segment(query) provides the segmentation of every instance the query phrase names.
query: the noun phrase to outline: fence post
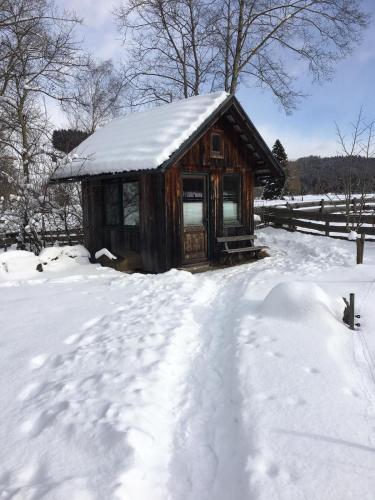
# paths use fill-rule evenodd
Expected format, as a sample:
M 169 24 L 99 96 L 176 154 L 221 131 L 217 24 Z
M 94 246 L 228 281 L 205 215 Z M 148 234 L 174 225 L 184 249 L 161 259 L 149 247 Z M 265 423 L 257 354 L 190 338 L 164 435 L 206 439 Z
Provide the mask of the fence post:
M 290 204 L 288 207 L 290 212 L 289 213 L 289 220 L 290 218 L 289 228 L 291 231 L 295 231 L 296 230 L 296 226 L 294 226 L 292 221 L 293 219 L 293 208 Z
M 356 239 L 357 259 L 357 264 L 363 264 L 364 249 L 365 239 L 365 233 L 361 233 L 361 237 Z
M 325 236 L 329 236 L 330 234 L 329 228 L 330 224 L 331 223 L 327 220 L 325 223 Z
M 324 207 L 325 203 L 324 199 L 321 199 L 320 204 L 320 213 L 322 214 L 324 210 Z

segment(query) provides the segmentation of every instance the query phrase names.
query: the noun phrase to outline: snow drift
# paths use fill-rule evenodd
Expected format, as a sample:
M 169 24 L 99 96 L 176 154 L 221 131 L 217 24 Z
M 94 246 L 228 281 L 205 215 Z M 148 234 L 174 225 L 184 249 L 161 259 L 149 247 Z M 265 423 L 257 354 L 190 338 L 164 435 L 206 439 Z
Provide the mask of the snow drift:
M 290 281 L 277 284 L 268 294 L 259 308 L 259 314 L 266 317 L 275 318 L 287 321 L 302 321 L 307 322 L 314 321 L 319 318 L 337 319 L 341 319 L 344 307 L 344 303 L 340 308 L 340 299 L 335 300 L 331 298 L 315 283 Z
M 0 277 L 4 275 L 16 275 L 20 277 L 24 277 L 29 275 L 30 271 L 36 270 L 36 267 L 40 261 L 37 256 L 33 253 L 28 251 L 18 250 L 10 250 L 0 254 Z
M 86 248 L 81 245 L 72 245 L 74 246 L 51 247 L 43 249 L 38 257 L 32 252 L 21 250 L 9 250 L 0 254 L 0 280 L 21 280 L 30 279 L 41 276 L 36 267 L 41 264 L 40 270 L 46 271 L 61 272 L 78 266 L 82 265 L 89 264 L 90 254 Z

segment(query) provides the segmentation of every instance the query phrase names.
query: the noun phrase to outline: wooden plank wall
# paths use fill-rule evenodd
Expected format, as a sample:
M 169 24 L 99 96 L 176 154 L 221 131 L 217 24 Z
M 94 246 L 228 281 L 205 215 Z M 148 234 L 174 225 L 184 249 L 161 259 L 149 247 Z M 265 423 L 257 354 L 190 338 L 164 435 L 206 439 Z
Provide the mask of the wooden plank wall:
M 161 272 L 166 270 L 166 249 L 165 226 L 164 173 L 160 171 L 155 172 L 145 173 L 140 175 L 140 212 L 141 216 L 140 227 L 140 251 L 142 258 L 143 266 L 143 270 L 147 272 Z
M 143 270 L 147 272 L 161 272 L 166 270 L 165 233 L 164 172 L 159 171 L 155 172 L 143 172 L 130 175 L 116 176 L 120 180 L 130 179 L 139 181 L 140 211 L 140 227 L 104 227 L 104 221 L 102 191 L 102 180 L 90 179 L 82 182 L 84 239 L 85 245 L 93 256 L 97 250 L 106 247 L 120 257 L 124 257 L 128 251 L 139 253 L 142 259 Z
M 83 223 L 84 239 L 84 244 L 91 254 L 93 256 L 95 252 L 105 246 L 104 240 L 102 204 L 102 192 L 101 181 L 97 179 L 89 179 L 82 182 Z
M 165 174 L 165 252 L 166 268 L 168 269 L 181 266 L 182 260 L 182 199 L 182 185 L 179 167 L 175 165 L 167 170 Z
M 165 175 L 167 260 L 167 267 L 181 266 L 183 259 L 183 245 L 182 238 L 183 234 L 182 207 L 182 184 L 181 177 L 183 173 L 207 173 L 209 181 L 209 256 L 209 260 L 218 260 L 221 254 L 221 247 L 216 242 L 217 236 L 232 235 L 253 234 L 253 195 L 254 177 L 252 169 L 252 160 L 249 153 L 239 136 L 225 118 L 221 118 L 211 129 L 201 137 L 177 164 L 167 170 Z M 223 227 L 222 198 L 223 174 L 236 173 L 241 174 L 242 196 L 242 225 Z M 224 153 L 223 158 L 210 158 L 211 132 L 221 132 L 224 142 Z

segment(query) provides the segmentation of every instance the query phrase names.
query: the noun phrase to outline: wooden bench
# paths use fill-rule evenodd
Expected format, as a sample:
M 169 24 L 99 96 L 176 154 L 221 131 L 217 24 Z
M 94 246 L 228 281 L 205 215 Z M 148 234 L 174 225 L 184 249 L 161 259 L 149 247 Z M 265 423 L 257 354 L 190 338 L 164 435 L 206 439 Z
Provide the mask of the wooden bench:
M 254 253 L 257 259 L 260 251 L 266 249 L 266 246 L 254 246 L 253 241 L 258 237 L 254 235 L 241 235 L 239 236 L 227 236 L 217 237 L 217 243 L 224 243 L 224 247 L 223 252 L 228 255 L 237 254 L 248 252 Z M 248 242 L 250 246 L 245 246 L 237 248 L 229 248 L 228 243 L 232 242 Z

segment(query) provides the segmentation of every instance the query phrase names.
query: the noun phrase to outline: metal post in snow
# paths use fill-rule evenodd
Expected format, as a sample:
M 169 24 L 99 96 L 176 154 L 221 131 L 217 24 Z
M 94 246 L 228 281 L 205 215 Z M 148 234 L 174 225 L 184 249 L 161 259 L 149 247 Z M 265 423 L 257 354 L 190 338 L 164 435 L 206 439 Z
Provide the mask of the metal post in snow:
M 350 293 L 350 298 L 349 302 L 350 310 L 350 318 L 349 326 L 351 330 L 354 330 L 354 317 L 355 299 L 355 295 L 354 293 Z

